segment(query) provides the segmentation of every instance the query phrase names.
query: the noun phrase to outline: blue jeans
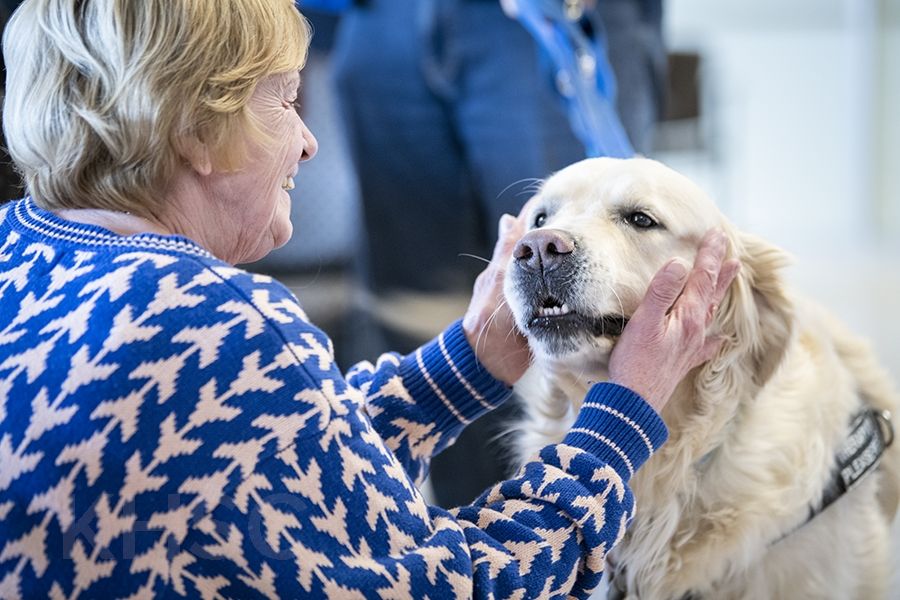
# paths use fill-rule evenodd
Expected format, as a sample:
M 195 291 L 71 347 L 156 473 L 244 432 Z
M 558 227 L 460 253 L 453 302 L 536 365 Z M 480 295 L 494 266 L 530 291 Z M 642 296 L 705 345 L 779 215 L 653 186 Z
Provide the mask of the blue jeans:
M 490 258 L 501 214 L 516 214 L 528 197 L 528 184 L 584 157 L 584 150 L 572 132 L 554 88 L 554 76 L 540 58 L 536 45 L 522 26 L 504 15 L 497 0 L 371 0 L 342 16 L 333 55 L 336 86 L 360 187 L 364 229 L 357 254 L 359 273 L 377 298 L 407 291 L 429 294 L 467 294 L 484 264 L 461 253 Z M 601 0 L 601 15 L 606 25 L 610 59 L 617 76 L 622 120 L 637 150 L 646 152 L 660 103 L 660 74 L 658 56 L 663 50 L 657 24 L 645 23 L 639 5 L 647 0 Z M 433 462 L 432 475 L 438 500 L 444 506 L 466 502 L 504 475 L 504 466 L 486 458 L 483 442 L 498 430 L 496 417 L 472 424 L 457 444 Z M 346 359 L 368 358 L 385 349 L 407 352 L 422 342 L 363 313 L 353 320 L 354 338 L 360 341 Z M 478 440 L 465 462 L 470 479 L 453 472 L 453 455 L 467 447 L 467 439 Z

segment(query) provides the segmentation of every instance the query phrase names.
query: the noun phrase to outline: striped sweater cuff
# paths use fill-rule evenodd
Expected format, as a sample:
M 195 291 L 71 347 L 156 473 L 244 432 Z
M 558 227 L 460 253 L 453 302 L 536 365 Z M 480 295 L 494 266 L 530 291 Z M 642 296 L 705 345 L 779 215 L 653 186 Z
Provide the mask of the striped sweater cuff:
M 483 414 L 498 407 L 510 397 L 512 389 L 493 377 L 478 360 L 463 331 L 461 320 L 457 320 L 435 339 L 401 360 L 400 373 L 409 393 L 419 407 L 432 417 L 440 430 L 452 436 L 458 435 L 462 428 Z
M 629 480 L 637 469 L 666 441 L 668 434 L 666 426 L 655 410 L 637 394 L 627 388 L 608 382 L 594 385 L 589 391 L 576 420 L 563 442 L 590 452 L 614 468 L 625 481 Z

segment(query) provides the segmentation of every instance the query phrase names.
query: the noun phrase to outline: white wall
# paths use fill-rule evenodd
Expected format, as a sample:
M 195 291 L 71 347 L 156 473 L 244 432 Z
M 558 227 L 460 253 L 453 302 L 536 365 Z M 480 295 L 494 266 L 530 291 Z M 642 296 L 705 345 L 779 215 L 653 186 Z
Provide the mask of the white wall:
M 879 176 L 877 183 L 882 230 L 889 246 L 894 249 L 900 248 L 900 0 L 881 0 L 881 8 L 879 51 L 879 123 L 878 134 Z
M 699 181 L 739 226 L 762 236 L 790 251 L 797 261 L 790 273 L 798 284 L 834 310 L 862 334 L 872 337 L 891 372 L 900 380 L 900 317 L 893 309 L 894 299 L 900 300 L 900 0 L 758 0 L 750 4 L 739 0 L 666 0 L 666 32 L 670 48 L 699 50 L 703 60 L 704 127 L 708 141 L 707 150 L 687 155 L 671 154 L 659 157 Z
M 875 112 L 875 5 L 872 0 L 793 0 L 787 3 L 768 0 L 747 3 L 734 0 L 670 0 L 667 4 L 667 35 L 672 48 L 699 50 L 703 56 L 707 123 L 716 175 L 712 192 L 734 221 L 792 251 L 800 249 L 836 254 L 854 250 L 880 231 L 873 219 L 878 206 L 873 171 Z
M 666 0 L 668 41 L 671 48 L 699 50 L 704 60 L 704 127 L 709 144 L 705 152 L 659 156 L 704 185 L 734 222 L 788 249 L 796 259 L 787 276 L 794 286 L 828 307 L 858 333 L 870 339 L 895 381 L 900 381 L 900 103 L 900 0 Z M 900 523 L 895 523 L 894 586 L 888 598 L 900 600 Z

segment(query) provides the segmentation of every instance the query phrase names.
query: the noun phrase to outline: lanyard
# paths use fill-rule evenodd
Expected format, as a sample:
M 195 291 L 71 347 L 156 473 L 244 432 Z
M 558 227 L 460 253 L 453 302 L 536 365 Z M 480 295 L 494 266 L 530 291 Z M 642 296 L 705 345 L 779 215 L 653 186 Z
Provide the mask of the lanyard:
M 607 58 L 605 36 L 598 19 L 591 20 L 585 12 L 583 4 L 580 0 L 516 0 L 517 13 L 515 17 L 531 34 L 555 69 L 557 91 L 562 98 L 572 129 L 584 146 L 588 156 L 607 156 L 623 158 L 634 156 L 634 151 L 615 108 L 616 87 L 614 74 Z
M 545 58 L 549 60 L 554 70 L 556 90 L 565 108 L 572 130 L 583 145 L 587 156 L 633 157 L 635 153 L 617 113 L 615 102 L 616 94 L 615 76 L 606 55 L 606 39 L 599 19 L 591 19 L 585 11 L 582 0 L 507 0 L 504 4 L 512 3 L 515 7 L 515 17 L 533 37 Z M 298 0 L 300 8 L 335 13 L 343 12 L 353 4 L 353 0 Z

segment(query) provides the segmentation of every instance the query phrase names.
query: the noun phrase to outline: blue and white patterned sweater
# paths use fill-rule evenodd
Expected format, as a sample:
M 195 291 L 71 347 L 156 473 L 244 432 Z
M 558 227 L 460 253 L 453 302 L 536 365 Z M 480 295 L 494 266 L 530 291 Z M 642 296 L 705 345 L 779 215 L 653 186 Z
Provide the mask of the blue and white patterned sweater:
M 410 356 L 386 355 L 343 376 L 335 367 L 330 340 L 310 323 L 290 292 L 276 281 L 226 265 L 186 238 L 145 234 L 121 237 L 103 229 L 64 221 L 26 199 L 0 207 L 0 598 L 316 597 L 349 598 L 587 597 L 599 582 L 605 553 L 621 536 L 634 506 L 626 480 L 666 438 L 665 427 L 650 407 L 630 391 L 610 384 L 595 386 L 565 443 L 547 447 L 513 478 L 486 491 L 473 505 L 449 511 L 427 505 L 415 485 L 426 475 L 430 458 L 453 441 L 465 425 L 505 400 L 510 392 L 477 362 L 458 322 Z

